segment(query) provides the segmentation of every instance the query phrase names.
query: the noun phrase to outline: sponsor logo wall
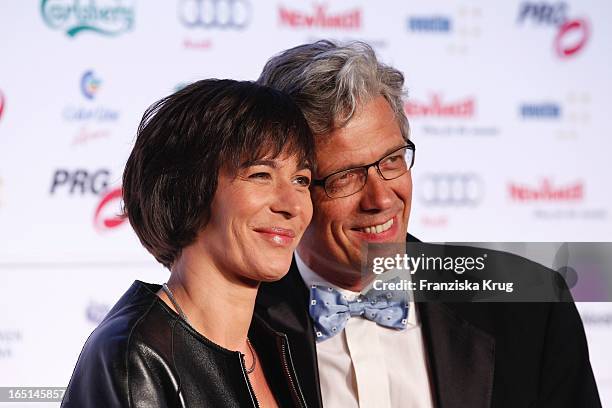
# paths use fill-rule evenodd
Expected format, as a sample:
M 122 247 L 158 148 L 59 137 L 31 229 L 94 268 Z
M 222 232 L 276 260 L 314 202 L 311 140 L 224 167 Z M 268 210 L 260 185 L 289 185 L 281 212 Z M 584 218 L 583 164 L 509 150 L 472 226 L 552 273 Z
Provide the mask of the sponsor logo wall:
M 84 340 L 134 278 L 162 282 L 168 275 L 143 249 L 121 213 L 121 175 L 144 110 L 155 101 L 195 80 L 211 77 L 256 79 L 266 59 L 284 49 L 321 38 L 369 41 L 384 61 L 404 71 L 408 98 L 405 105 L 416 150 L 410 231 L 424 241 L 612 241 L 612 205 L 609 108 L 612 104 L 612 81 L 608 72 L 612 59 L 608 38 L 612 38 L 611 5 L 593 1 L 532 2 L 520 1 L 501 3 L 451 1 L 408 3 L 398 1 L 384 4 L 353 0 L 330 2 L 286 0 L 259 2 L 252 0 L 176 0 L 144 2 L 129 0 L 41 0 L 7 4 L 0 16 L 0 34 L 4 45 L 0 76 L 0 273 L 7 288 L 28 288 L 36 296 L 37 304 L 25 304 L 21 290 L 10 290 L 0 300 L 0 307 L 14 312 L 0 316 L 0 364 L 10 369 L 0 371 L 0 385 L 65 386 Z M 604 402 L 612 403 L 612 362 L 603 344 L 612 341 L 611 305 L 581 306 L 591 347 L 591 357 Z M 43 338 L 53 344 L 53 356 L 49 356 Z

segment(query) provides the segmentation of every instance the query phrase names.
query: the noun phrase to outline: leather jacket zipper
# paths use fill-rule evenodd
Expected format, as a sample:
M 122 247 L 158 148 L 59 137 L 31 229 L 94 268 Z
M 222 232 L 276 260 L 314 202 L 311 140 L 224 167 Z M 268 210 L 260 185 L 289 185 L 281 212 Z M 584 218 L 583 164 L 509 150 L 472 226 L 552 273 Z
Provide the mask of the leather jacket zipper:
M 259 408 L 260 408 L 260 404 L 259 403 L 255 392 L 249 379 L 244 359 L 244 354 L 240 353 L 240 362 L 242 370 L 243 376 L 247 385 L 253 404 L 254 407 Z
M 295 373 L 295 369 L 293 363 L 288 340 L 287 336 L 283 333 L 279 333 L 281 337 L 281 344 L 282 354 L 281 352 L 283 366 L 287 378 L 288 378 L 291 390 L 293 394 L 295 402 L 301 407 L 307 408 L 305 400 L 299 387 L 296 387 L 295 381 L 298 379 L 294 379 L 291 373 Z

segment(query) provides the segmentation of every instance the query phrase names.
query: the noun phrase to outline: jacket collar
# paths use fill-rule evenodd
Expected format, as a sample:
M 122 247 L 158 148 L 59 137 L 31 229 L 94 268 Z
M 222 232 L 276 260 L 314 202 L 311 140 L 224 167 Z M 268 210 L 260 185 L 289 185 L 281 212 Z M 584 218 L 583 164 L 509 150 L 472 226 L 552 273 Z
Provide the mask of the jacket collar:
M 307 288 L 302 280 L 294 260 L 289 271 L 281 280 L 271 283 L 262 283 L 257 296 L 256 311 L 273 329 L 286 334 L 288 339 L 296 370 L 298 379 L 308 407 L 322 408 L 314 332 L 308 311 L 309 293 Z

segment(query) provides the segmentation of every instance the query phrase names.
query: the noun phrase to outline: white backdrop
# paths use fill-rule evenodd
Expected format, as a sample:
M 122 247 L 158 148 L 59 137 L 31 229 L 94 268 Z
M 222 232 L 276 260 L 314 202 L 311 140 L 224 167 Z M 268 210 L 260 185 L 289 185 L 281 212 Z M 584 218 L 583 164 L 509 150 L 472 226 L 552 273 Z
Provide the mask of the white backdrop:
M 417 148 L 410 232 L 427 241 L 612 241 L 610 169 L 612 85 L 609 72 L 612 61 L 612 4 L 603 0 L 554 2 L 507 1 L 503 2 L 447 0 L 374 2 L 339 0 L 323 2 L 288 0 L 50 0 L 4 1 L 0 5 L 0 302 L 0 386 L 65 386 L 85 338 L 134 279 L 162 282 L 168 275 L 141 247 L 128 224 L 117 220 L 120 178 L 141 116 L 148 105 L 191 81 L 211 77 L 255 80 L 268 57 L 284 49 L 321 38 L 367 41 L 375 47 L 382 60 L 404 71 L 409 99 L 406 106 Z M 604 402 L 612 402 L 612 361 L 605 347 L 612 341 L 612 306 L 605 303 L 579 304 L 588 334 L 592 363 Z

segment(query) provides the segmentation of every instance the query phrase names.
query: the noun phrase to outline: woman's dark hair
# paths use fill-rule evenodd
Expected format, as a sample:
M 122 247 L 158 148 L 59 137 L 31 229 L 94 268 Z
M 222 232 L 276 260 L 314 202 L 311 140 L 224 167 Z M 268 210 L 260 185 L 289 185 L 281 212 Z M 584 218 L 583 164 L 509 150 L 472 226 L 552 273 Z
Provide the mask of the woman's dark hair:
M 208 223 L 213 197 L 217 187 L 219 171 L 223 169 L 235 174 L 237 170 L 263 158 L 275 158 L 282 154 L 297 157 L 299 166 L 312 168 L 314 154 L 312 137 L 309 127 L 297 105 L 284 93 L 252 82 L 228 80 L 209 79 L 196 82 L 157 102 L 147 109 L 139 126 L 136 141 L 123 174 L 123 190 L 124 212 L 144 247 L 165 267 L 170 268 L 183 248 L 194 242 L 198 232 Z

